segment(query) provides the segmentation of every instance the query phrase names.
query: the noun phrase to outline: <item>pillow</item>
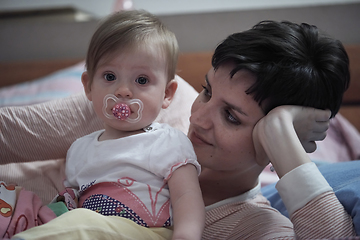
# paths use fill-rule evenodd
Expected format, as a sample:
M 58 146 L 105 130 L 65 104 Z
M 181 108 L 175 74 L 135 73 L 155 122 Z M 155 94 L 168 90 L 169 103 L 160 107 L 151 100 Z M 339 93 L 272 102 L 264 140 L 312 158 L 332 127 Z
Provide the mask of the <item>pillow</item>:
M 357 235 L 360 235 L 360 173 L 360 160 L 353 161 L 334 163 L 324 163 L 317 165 L 320 171 L 333 189 L 336 195 L 340 202 L 348 213 L 352 217 L 355 229 Z M 275 187 L 275 184 L 272 184 L 262 188 L 262 192 L 265 197 L 270 201 L 271 205 L 279 211 L 284 215 L 288 217 L 288 213 Z
M 28 105 L 47 101 L 51 100 L 56 99 L 67 97 L 73 94 L 78 93 L 83 91 L 83 87 L 81 81 L 81 76 L 85 68 L 84 66 L 84 62 L 82 62 L 72 66 L 55 72 L 51 74 L 41 78 L 31 81 L 13 85 L 12 86 L 4 87 L 0 89 L 0 107 L 9 106 L 13 106 Z

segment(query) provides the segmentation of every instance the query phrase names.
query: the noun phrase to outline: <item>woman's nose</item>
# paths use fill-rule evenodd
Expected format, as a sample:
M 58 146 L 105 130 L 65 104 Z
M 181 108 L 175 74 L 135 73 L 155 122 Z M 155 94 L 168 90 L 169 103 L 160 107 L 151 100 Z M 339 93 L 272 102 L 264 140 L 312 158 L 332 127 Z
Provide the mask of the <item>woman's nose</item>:
M 115 94 L 118 98 L 132 98 L 133 96 L 133 94 L 130 88 L 127 84 L 121 84 L 121 85 L 117 87 Z
M 190 119 L 190 123 L 204 129 L 209 129 L 213 126 L 214 114 L 214 109 L 212 109 L 211 104 L 208 102 L 203 102 L 200 100 L 196 99 L 192 107 Z

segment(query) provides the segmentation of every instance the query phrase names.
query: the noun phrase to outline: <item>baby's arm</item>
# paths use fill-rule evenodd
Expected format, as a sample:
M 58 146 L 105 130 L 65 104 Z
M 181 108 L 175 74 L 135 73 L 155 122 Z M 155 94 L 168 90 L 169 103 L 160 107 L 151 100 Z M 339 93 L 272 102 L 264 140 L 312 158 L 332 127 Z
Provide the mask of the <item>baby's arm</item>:
M 172 175 L 168 182 L 170 193 L 171 202 L 173 210 L 174 230 L 172 239 L 201 239 L 205 221 L 205 209 L 198 180 L 198 174 L 196 168 L 191 164 L 187 164 L 177 169 Z

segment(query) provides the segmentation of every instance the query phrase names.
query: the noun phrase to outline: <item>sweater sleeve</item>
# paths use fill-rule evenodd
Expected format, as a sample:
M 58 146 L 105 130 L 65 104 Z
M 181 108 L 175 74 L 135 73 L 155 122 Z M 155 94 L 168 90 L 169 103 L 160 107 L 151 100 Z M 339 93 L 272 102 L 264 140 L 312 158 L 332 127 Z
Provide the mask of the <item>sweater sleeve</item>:
M 39 160 L 43 160 L 65 158 L 68 149 L 74 140 L 80 137 L 102 128 L 102 124 L 93 111 L 90 103 L 83 93 L 66 98 L 33 105 L 18 107 L 6 107 L 0 109 L 0 146 L 1 144 L 0 158 L 3 164 L 15 162 L 25 162 Z
M 336 197 L 331 188 L 314 163 L 307 163 L 295 169 L 284 176 L 279 181 L 276 187 L 289 213 L 290 218 L 294 225 L 294 229 L 296 236 L 300 239 L 315 239 L 341 237 L 356 236 L 351 218 Z
M 352 236 L 356 236 L 352 220 L 336 197 L 333 191 L 322 193 L 303 207 L 292 214 L 290 218 L 294 225 L 294 230 L 298 239 L 318 239 L 343 238 Z
M 315 164 L 316 163 L 311 162 L 302 165 L 294 169 L 286 174 L 280 179 L 276 185 L 276 187 L 288 211 L 290 216 L 294 212 L 307 204 L 311 200 L 320 194 L 328 191 L 332 191 L 332 189 L 328 183 L 322 175 Z

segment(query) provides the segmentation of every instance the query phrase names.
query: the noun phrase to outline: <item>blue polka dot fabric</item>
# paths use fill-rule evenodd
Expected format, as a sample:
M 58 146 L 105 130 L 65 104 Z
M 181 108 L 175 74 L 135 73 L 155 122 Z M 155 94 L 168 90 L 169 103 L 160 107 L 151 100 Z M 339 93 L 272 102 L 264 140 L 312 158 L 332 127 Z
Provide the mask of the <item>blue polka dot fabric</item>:
M 124 217 L 133 221 L 141 226 L 148 227 L 147 223 L 140 217 L 131 209 L 119 201 L 106 195 L 100 194 L 95 194 L 86 199 L 81 207 L 86 208 L 99 213 L 105 216 L 115 216 Z M 166 227 L 170 226 L 171 222 L 169 218 L 162 226 Z

